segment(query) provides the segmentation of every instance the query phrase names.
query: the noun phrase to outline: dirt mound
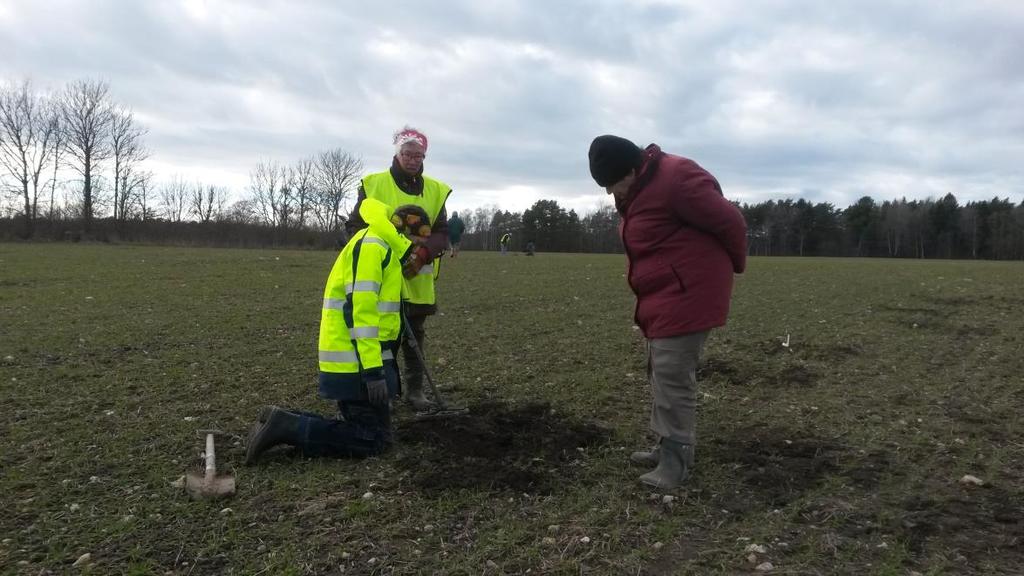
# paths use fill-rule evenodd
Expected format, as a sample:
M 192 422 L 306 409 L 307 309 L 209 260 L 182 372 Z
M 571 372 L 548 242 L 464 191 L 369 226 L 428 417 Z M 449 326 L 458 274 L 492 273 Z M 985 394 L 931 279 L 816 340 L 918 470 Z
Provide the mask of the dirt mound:
M 524 492 L 534 494 L 547 494 L 571 485 L 583 465 L 581 449 L 605 443 L 611 433 L 593 424 L 576 421 L 551 409 L 550 405 L 543 403 L 530 403 L 514 405 L 490 402 L 472 405 L 468 414 L 453 418 L 422 421 L 400 421 L 395 425 L 399 443 L 411 449 L 403 450 L 395 466 L 407 469 L 414 484 L 426 493 L 433 493 L 462 489 Z
M 737 430 L 731 434 L 709 439 L 706 452 L 711 459 L 730 467 L 735 477 L 740 479 L 747 488 L 748 501 L 741 503 L 744 508 L 758 504 L 773 507 L 784 506 L 818 487 L 831 476 L 844 476 L 854 484 L 870 489 L 877 486 L 881 477 L 889 468 L 888 456 L 880 452 L 860 453 L 840 444 L 816 437 L 802 430 L 766 427 L 750 427 Z
M 921 552 L 929 539 L 940 539 L 961 553 L 975 559 L 1001 549 L 1015 550 L 1024 534 L 1024 518 L 1013 496 L 996 487 L 989 486 L 974 492 L 945 498 L 917 494 L 906 497 L 899 505 L 903 512 L 891 522 L 891 528 L 905 540 L 912 551 Z

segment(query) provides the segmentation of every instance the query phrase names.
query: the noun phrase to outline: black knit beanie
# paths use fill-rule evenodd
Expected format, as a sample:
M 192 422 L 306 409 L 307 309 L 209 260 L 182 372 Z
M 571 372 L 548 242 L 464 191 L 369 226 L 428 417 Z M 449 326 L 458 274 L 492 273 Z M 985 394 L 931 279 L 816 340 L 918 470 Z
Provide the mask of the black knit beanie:
M 614 135 L 604 135 L 594 138 L 588 153 L 591 175 L 598 185 L 602 187 L 608 187 L 620 181 L 632 170 L 640 168 L 643 160 L 643 151 L 631 141 Z

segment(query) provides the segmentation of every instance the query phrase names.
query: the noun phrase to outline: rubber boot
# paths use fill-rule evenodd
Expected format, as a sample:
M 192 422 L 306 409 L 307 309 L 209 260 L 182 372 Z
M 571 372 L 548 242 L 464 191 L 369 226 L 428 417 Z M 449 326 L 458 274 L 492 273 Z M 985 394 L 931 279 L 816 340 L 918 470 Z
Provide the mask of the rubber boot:
M 279 444 L 286 443 L 294 445 L 298 443 L 302 417 L 275 406 L 268 406 L 261 411 L 258 423 L 253 426 L 248 437 L 246 452 L 245 464 L 250 465 L 265 451 Z
M 658 465 L 660 458 L 660 443 L 653 446 L 650 451 L 636 451 L 631 453 L 630 460 L 633 464 L 648 467 L 653 467 Z
M 642 483 L 660 490 L 669 490 L 679 487 L 688 476 L 693 463 L 693 446 L 677 442 L 663 437 L 659 447 L 659 461 L 656 469 L 639 477 Z
M 433 402 L 426 397 L 423 390 L 423 382 L 422 377 L 418 378 L 412 377 L 406 383 L 405 398 L 415 411 L 425 411 L 433 408 Z

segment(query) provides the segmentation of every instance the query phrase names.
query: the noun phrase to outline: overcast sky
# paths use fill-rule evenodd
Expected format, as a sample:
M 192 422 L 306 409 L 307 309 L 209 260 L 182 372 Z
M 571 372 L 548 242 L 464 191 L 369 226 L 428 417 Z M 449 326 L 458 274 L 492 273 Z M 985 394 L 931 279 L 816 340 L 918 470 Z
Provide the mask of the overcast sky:
M 390 164 L 392 132 L 408 123 L 430 137 L 426 172 L 454 187 L 449 211 L 490 204 L 521 211 L 543 197 L 584 213 L 609 201 L 590 178 L 585 155 L 592 137 L 609 132 L 692 158 L 719 177 L 728 198 L 748 202 L 794 196 L 846 206 L 861 196 L 922 198 L 954 192 L 961 201 L 997 197 L 1024 198 L 1024 1 L 737 1 L 434 0 L 430 1 L 0 0 L 0 76 L 7 81 L 30 77 L 37 88 L 59 89 L 71 79 L 90 78 L 108 80 L 115 100 L 130 107 L 148 131 L 152 170 L 162 179 L 174 175 L 230 187 L 241 197 L 252 169 L 261 160 L 289 161 L 337 146 L 363 158 L 367 170 L 382 170 Z

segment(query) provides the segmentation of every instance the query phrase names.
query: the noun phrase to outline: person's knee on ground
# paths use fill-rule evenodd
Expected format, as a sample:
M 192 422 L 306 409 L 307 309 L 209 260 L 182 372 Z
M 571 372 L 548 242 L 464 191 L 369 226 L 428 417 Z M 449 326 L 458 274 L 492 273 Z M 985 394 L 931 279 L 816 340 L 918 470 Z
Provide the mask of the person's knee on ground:
M 393 444 L 390 407 L 387 403 L 379 406 L 363 402 L 338 402 L 345 420 L 327 425 L 321 445 L 308 447 L 310 455 L 318 454 L 337 455 L 356 458 L 375 456 L 387 451 Z

